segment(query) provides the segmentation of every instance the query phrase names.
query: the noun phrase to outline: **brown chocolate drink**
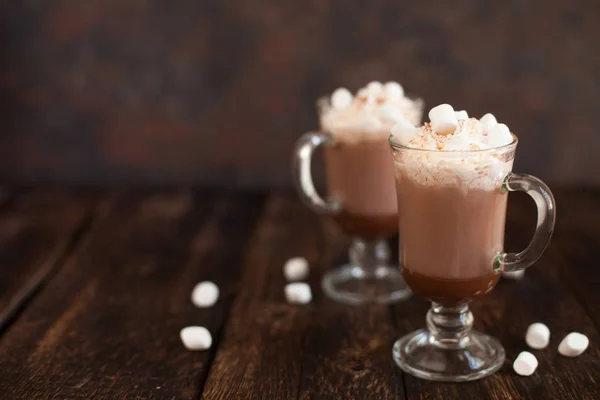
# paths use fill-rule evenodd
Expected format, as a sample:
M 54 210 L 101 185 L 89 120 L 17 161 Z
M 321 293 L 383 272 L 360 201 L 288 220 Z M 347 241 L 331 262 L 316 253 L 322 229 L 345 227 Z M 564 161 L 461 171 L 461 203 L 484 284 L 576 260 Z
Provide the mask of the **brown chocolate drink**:
M 503 177 L 511 170 L 514 153 L 502 154 L 484 151 L 459 153 L 418 150 L 403 150 L 395 158 L 399 221 L 400 253 L 400 262 L 404 278 L 414 292 L 434 301 L 442 303 L 453 303 L 486 294 L 494 287 L 500 277 L 494 270 L 497 255 L 503 251 L 507 193 L 501 189 Z
M 335 144 L 327 147 L 325 151 L 326 175 L 329 196 L 336 199 L 341 203 L 343 211 L 333 217 L 347 234 L 368 238 L 378 238 L 390 236 L 398 230 L 396 197 L 395 190 L 393 162 L 389 150 L 387 139 L 383 134 L 356 141 L 344 141 L 343 137 L 337 138 Z
M 402 88 L 397 82 L 389 82 L 384 85 L 379 82 L 371 82 L 354 95 L 342 88 L 335 91 L 329 99 L 321 99 L 319 105 L 321 129 L 332 136 L 331 143 L 325 147 L 325 159 L 327 190 L 330 198 L 337 200 L 341 207 L 341 211 L 332 217 L 347 234 L 365 239 L 379 239 L 387 237 L 397 232 L 397 207 L 394 178 L 394 167 L 387 140 L 390 129 L 400 121 L 415 124 L 420 123 L 424 103 L 419 99 L 411 99 L 405 96 Z

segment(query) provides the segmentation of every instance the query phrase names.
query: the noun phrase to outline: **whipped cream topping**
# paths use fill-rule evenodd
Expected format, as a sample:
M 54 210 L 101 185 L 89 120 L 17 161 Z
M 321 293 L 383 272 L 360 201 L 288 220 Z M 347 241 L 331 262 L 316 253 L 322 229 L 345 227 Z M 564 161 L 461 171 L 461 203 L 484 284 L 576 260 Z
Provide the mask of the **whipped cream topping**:
M 391 131 L 397 142 L 406 147 L 432 151 L 422 152 L 400 151 L 394 150 L 396 168 L 405 179 L 410 179 L 423 185 L 457 186 L 466 190 L 476 188 L 486 190 L 494 190 L 500 187 L 506 174 L 511 171 L 514 157 L 514 148 L 500 149 L 498 148 L 512 143 L 514 138 L 507 126 L 498 122 L 492 114 L 486 114 L 481 119 L 469 118 L 465 111 L 456 112 L 451 105 L 445 104 L 433 108 L 429 113 L 430 122 L 418 128 L 404 122 L 397 124 Z M 476 150 L 491 150 L 481 152 Z
M 374 81 L 357 91 L 355 95 L 345 88 L 340 88 L 333 92 L 329 100 L 321 103 L 321 124 L 323 129 L 337 135 L 344 134 L 362 136 L 387 136 L 392 127 L 398 124 L 407 124 L 411 126 L 420 124 L 423 110 L 423 101 L 419 99 L 411 99 L 405 96 L 403 87 L 398 82 L 388 82 L 384 84 Z
M 431 109 L 429 115 L 431 122 L 425 124 L 419 129 L 409 125 L 404 121 L 394 126 L 391 131 L 400 144 L 409 147 L 431 150 L 446 151 L 462 151 L 491 149 L 507 145 L 513 141 L 513 136 L 506 125 L 498 122 L 492 114 L 486 114 L 481 119 L 469 118 L 466 111 L 454 111 L 453 107 L 448 104 L 443 104 Z

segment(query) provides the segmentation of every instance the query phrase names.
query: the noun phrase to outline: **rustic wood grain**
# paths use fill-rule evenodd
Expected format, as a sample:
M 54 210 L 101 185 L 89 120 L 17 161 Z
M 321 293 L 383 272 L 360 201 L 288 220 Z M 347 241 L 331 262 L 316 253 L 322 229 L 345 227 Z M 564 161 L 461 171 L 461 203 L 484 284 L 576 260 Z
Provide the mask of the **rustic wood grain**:
M 382 306 L 352 307 L 337 304 L 324 297 L 320 289 L 319 281 L 323 272 L 331 266 L 333 259 L 343 258 L 348 242 L 328 221 L 323 221 L 302 206 L 295 196 L 275 194 L 270 200 L 264 216 L 250 246 L 252 250 L 246 259 L 240 292 L 233 307 L 225 336 L 209 375 L 204 394 L 206 399 L 247 398 L 251 399 L 324 398 L 403 398 L 401 377 L 391 361 L 388 350 L 393 336 L 387 308 Z M 309 305 L 297 306 L 287 304 L 283 293 L 285 282 L 282 272 L 283 263 L 292 256 L 305 256 L 311 264 L 310 282 L 315 300 Z
M 0 211 L 0 331 L 4 331 L 10 323 L 25 301 L 29 299 L 50 275 L 53 270 L 60 265 L 63 259 L 85 229 L 87 219 L 91 216 L 96 196 L 90 192 L 71 193 L 61 190 L 19 190 L 11 197 L 3 192 L 0 202 L 4 203 Z
M 554 236 L 556 244 L 550 249 L 550 253 L 561 269 L 561 278 L 571 286 L 578 299 L 583 304 L 600 330 L 600 310 L 597 305 L 600 304 L 600 271 L 598 267 L 600 255 L 600 192 L 589 190 L 578 190 L 576 191 L 560 191 L 556 193 L 556 199 L 560 212 L 560 217 L 557 222 L 557 229 Z
M 598 364 L 600 359 L 595 258 L 599 245 L 600 191 L 556 191 L 559 215 L 555 237 L 545 256 L 518 282 L 502 280 L 491 295 L 472 305 L 477 328 L 499 338 L 507 350 L 507 361 L 499 372 L 480 381 L 457 384 L 432 383 L 403 374 L 392 361 L 391 347 L 395 338 L 423 326 L 428 304 L 417 297 L 390 307 L 377 306 L 353 307 L 340 305 L 324 297 L 318 284 L 323 272 L 346 260 L 345 252 L 350 241 L 329 221 L 304 208 L 292 193 L 276 192 L 266 200 L 262 194 L 174 190 L 126 192 L 105 197 L 94 210 L 95 222 L 69 257 L 19 316 L 0 337 L 0 399 L 170 399 L 189 398 L 224 399 L 353 398 L 368 399 L 596 399 L 600 396 Z M 59 240 L 47 232 L 66 232 L 65 222 L 94 202 L 63 192 L 55 197 L 29 196 L 25 202 L 12 195 L 0 212 L 0 256 L 8 249 L 3 243 L 24 241 L 14 251 L 27 249 L 27 241 L 44 250 L 42 242 Z M 292 256 L 304 256 L 310 261 L 314 302 L 302 307 L 285 303 L 282 264 Z M 527 243 L 536 221 L 533 202 L 524 194 L 510 194 L 507 228 L 507 251 L 519 250 Z M 553 333 L 548 349 L 532 351 L 541 363 L 533 377 L 517 377 L 510 364 L 519 352 L 527 349 L 523 336 L 528 325 L 536 320 L 547 324 Z M 205 352 L 184 351 L 178 336 L 181 326 L 203 324 L 213 333 L 213 350 Z M 208 278 L 221 287 L 221 297 L 215 308 L 198 310 L 188 300 L 195 283 Z M 558 343 L 569 331 L 581 331 L 590 337 L 590 348 L 579 358 L 569 359 L 556 354 Z M 38 234 L 13 234 L 8 214 L 26 219 Z
M 597 385 L 600 377 L 595 366 L 600 358 L 600 336 L 590 316 L 570 288 L 561 278 L 560 265 L 557 254 L 563 243 L 560 224 L 548 251 L 532 268 L 528 269 L 523 281 L 502 280 L 490 295 L 472 304 L 472 309 L 475 316 L 475 327 L 499 339 L 505 348 L 507 355 L 506 363 L 498 373 L 479 381 L 459 384 L 433 383 L 406 375 L 405 380 L 409 399 L 495 399 L 597 399 L 600 392 Z M 535 208 L 530 197 L 520 193 L 510 194 L 507 218 L 507 250 L 518 251 L 527 244 L 535 225 Z M 424 325 L 424 318 L 428 305 L 420 301 L 413 300 L 413 304 L 395 306 L 399 330 L 402 335 Z M 585 333 L 590 338 L 591 346 L 580 358 L 570 359 L 560 356 L 557 351 L 558 344 L 566 334 L 573 331 Z M 532 322 L 542 322 L 549 326 L 552 335 L 549 347 L 543 350 L 530 350 L 523 339 L 527 328 Z M 512 369 L 512 363 L 519 352 L 524 350 L 530 351 L 538 358 L 539 367 L 532 377 L 519 377 Z M 570 205 L 562 204 L 561 209 Z
M 166 399 L 193 398 L 197 392 L 213 356 L 213 352 L 192 352 L 185 350 L 179 339 L 179 330 L 188 325 L 205 325 L 212 333 L 217 347 L 221 329 L 234 293 L 243 247 L 260 212 L 263 196 L 208 193 L 179 192 L 124 195 L 101 205 L 102 215 L 88 238 L 0 341 L 0 392 L 12 399 L 76 398 L 81 399 Z M 198 310 L 191 304 L 190 293 L 196 282 L 209 279 L 221 286 L 221 298 L 216 306 L 207 310 Z
M 409 93 L 423 97 L 429 107 L 446 101 L 477 116 L 492 111 L 521 138 L 517 168 L 562 184 L 600 183 L 600 159 L 596 156 L 600 141 L 595 122 L 600 110 L 600 53 L 596 51 L 600 34 L 600 2 L 588 0 L 487 1 L 483 0 L 423 1 L 380 0 L 374 1 L 306 0 L 299 3 L 268 0 L 91 1 L 59 0 L 46 1 L 7 1 L 0 3 L 0 25 L 3 39 L 0 66 L 0 178 L 16 181 L 105 182 L 183 182 L 265 186 L 290 184 L 289 159 L 294 142 L 301 133 L 316 128 L 315 99 L 343 85 L 354 90 L 372 80 L 400 79 Z

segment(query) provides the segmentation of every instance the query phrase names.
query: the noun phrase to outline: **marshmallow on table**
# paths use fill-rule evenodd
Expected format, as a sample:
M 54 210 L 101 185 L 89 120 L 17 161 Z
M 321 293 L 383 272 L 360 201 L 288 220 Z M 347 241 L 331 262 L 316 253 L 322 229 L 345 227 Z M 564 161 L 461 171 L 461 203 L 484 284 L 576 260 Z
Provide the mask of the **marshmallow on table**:
M 517 357 L 513 363 L 513 368 L 515 372 L 519 375 L 524 376 L 528 376 L 532 375 L 535 371 L 538 365 L 538 361 L 534 355 L 526 351 L 522 351 Z
M 502 272 L 502 276 L 506 278 L 515 280 L 519 280 L 523 278 L 525 273 L 525 272 L 524 268 L 523 270 L 513 271 L 506 271 Z
M 353 101 L 353 97 L 350 91 L 345 88 L 337 88 L 333 93 L 330 100 L 332 107 L 339 110 L 344 109 L 351 105 L 352 101 Z
M 550 337 L 550 333 L 549 329 L 545 324 L 541 323 L 534 323 L 529 326 L 527 330 L 525 339 L 528 346 L 534 349 L 542 349 L 547 347 L 549 343 Z
M 578 356 L 584 352 L 587 348 L 589 344 L 589 340 L 587 336 L 577 332 L 572 332 L 567 335 L 561 342 L 558 348 L 558 352 L 562 355 L 568 357 L 574 357 Z
M 404 89 L 399 83 L 391 81 L 384 84 L 384 90 L 387 96 L 388 100 L 396 101 L 399 100 L 404 97 Z
M 284 275 L 287 280 L 291 282 L 295 281 L 299 281 L 304 279 L 308 276 L 309 268 L 308 262 L 305 258 L 301 257 L 290 258 L 285 264 L 284 267 Z
M 201 308 L 207 308 L 213 306 L 217 302 L 219 295 L 219 290 L 216 284 L 212 282 L 208 281 L 204 281 L 197 284 L 193 289 L 191 298 L 194 305 Z
M 454 110 L 452 106 L 448 104 L 441 104 L 431 109 L 428 115 L 429 115 L 431 128 L 438 134 L 445 135 L 454 133 L 458 125 L 458 121 L 455 114 Z
M 199 326 L 190 326 L 183 328 L 180 332 L 180 337 L 185 347 L 189 350 L 205 350 L 210 348 L 212 344 L 212 338 L 210 333 L 205 327 Z
M 285 285 L 285 295 L 288 302 L 292 304 L 305 304 L 309 303 L 312 299 L 312 293 L 310 287 L 307 283 L 301 282 L 297 282 Z

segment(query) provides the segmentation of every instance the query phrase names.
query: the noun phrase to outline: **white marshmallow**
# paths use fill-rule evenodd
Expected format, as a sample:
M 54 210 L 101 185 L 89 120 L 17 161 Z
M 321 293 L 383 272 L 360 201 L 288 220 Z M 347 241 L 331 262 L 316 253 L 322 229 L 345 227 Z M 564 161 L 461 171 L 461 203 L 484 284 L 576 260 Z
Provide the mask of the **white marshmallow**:
M 388 100 L 393 101 L 397 101 L 403 98 L 404 96 L 404 91 L 403 87 L 397 82 L 392 81 L 385 83 L 384 88 Z
M 455 111 L 455 115 L 458 120 L 465 120 L 469 118 L 466 110 L 461 110 L 459 111 Z
M 407 120 L 403 113 L 401 108 L 396 105 L 390 104 L 383 104 L 378 107 L 378 112 L 382 119 L 396 123 L 400 123 Z
M 587 336 L 577 332 L 572 332 L 567 335 L 561 342 L 558 348 L 558 352 L 562 355 L 568 357 L 574 357 L 578 356 L 584 352 L 587 348 L 589 344 L 589 340 Z
M 421 129 L 413 126 L 408 120 L 405 119 L 400 121 L 391 129 L 391 133 L 393 134 L 395 138 L 401 145 L 406 146 L 410 143 L 410 141 L 417 137 Z
M 492 129 L 488 131 L 488 135 L 486 138 L 486 143 L 492 147 L 498 147 L 509 144 L 513 141 L 513 138 L 509 128 L 505 124 L 501 123 L 495 125 Z
M 362 97 L 360 98 L 368 99 L 369 97 L 369 92 L 367 88 L 365 87 L 360 89 L 359 89 L 357 93 L 357 97 Z
M 513 368 L 515 372 L 519 375 L 524 376 L 528 376 L 532 375 L 535 371 L 538 365 L 538 361 L 534 355 L 526 351 L 522 351 L 517 357 L 513 363 Z
M 309 303 L 312 299 L 312 293 L 310 287 L 307 283 L 301 282 L 297 282 L 285 285 L 285 295 L 288 302 L 292 304 L 305 304 Z
M 524 268 L 523 270 L 513 271 L 506 271 L 502 272 L 502 276 L 506 278 L 515 280 L 519 280 L 523 279 L 525 272 Z
M 210 333 L 205 327 L 199 326 L 190 326 L 183 328 L 180 332 L 180 337 L 185 347 L 189 350 L 205 350 L 210 348 L 212 344 L 212 338 Z
M 197 284 L 194 288 L 192 292 L 191 299 L 193 304 L 198 307 L 203 308 L 207 308 L 213 306 L 217 302 L 219 295 L 219 289 L 217 285 L 212 282 L 208 281 L 204 281 Z
M 309 271 L 309 266 L 308 262 L 305 258 L 301 257 L 296 257 L 288 260 L 284 265 L 284 275 L 287 280 L 291 282 L 298 281 L 305 279 L 308 275 Z
M 366 88 L 370 97 L 374 97 L 380 94 L 384 89 L 384 87 L 382 83 L 378 81 L 373 81 L 368 84 L 367 84 Z
M 537 322 L 530 325 L 527 330 L 525 339 L 528 346 L 534 349 L 543 349 L 547 347 L 549 343 L 550 337 L 550 330 L 545 324 Z
M 441 135 L 451 134 L 455 131 L 458 126 L 458 122 L 452 106 L 448 104 L 441 104 L 431 109 L 428 115 L 429 115 L 431 126 L 433 131 Z
M 493 114 L 489 113 L 487 113 L 480 118 L 480 123 L 482 124 L 485 131 L 488 132 L 494 127 L 497 125 L 497 120 Z
M 342 87 L 337 89 L 332 93 L 331 98 L 331 104 L 333 108 L 339 110 L 344 109 L 348 107 L 352 104 L 353 98 L 351 92 L 347 89 Z

